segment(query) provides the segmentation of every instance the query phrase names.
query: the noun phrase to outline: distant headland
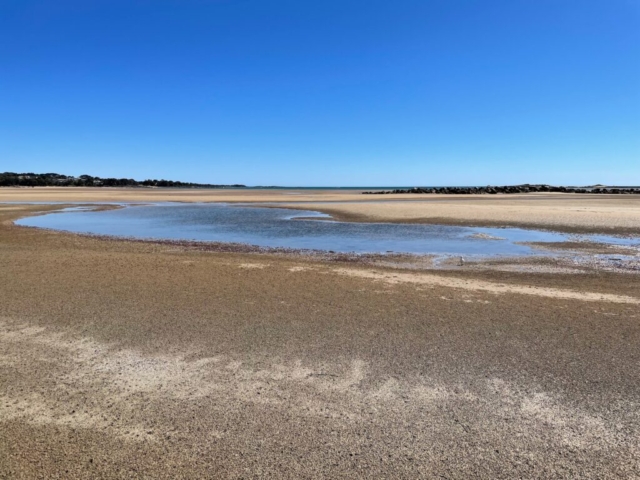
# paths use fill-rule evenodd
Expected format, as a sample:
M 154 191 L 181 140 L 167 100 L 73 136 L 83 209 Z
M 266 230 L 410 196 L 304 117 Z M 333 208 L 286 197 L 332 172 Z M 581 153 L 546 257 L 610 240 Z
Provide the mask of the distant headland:
M 245 188 L 245 185 L 237 184 L 230 185 L 212 184 L 205 184 L 167 180 L 150 179 L 139 181 L 128 178 L 104 178 L 88 175 L 82 175 L 77 177 L 64 175 L 55 173 L 45 173 L 41 174 L 31 173 L 23 173 L 5 172 L 0 174 L 0 187 L 22 186 L 27 187 L 58 186 L 56 187 L 137 187 L 162 188 Z

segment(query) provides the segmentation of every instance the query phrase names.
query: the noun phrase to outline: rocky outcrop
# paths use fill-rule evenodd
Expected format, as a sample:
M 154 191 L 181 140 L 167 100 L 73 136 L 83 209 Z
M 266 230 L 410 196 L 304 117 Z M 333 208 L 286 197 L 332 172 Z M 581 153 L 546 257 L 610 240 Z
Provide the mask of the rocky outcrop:
M 584 188 L 543 185 L 535 185 L 523 184 L 525 185 L 505 186 L 465 187 L 417 187 L 409 189 L 379 190 L 381 191 L 366 191 L 362 194 L 512 194 L 542 192 L 575 193 L 592 194 L 640 194 L 640 188 L 620 188 L 608 187 Z

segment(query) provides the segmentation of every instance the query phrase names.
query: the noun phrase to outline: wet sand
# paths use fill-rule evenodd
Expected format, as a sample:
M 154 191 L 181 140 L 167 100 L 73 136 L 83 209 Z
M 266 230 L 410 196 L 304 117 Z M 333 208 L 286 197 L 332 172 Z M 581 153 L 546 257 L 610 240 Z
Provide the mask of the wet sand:
M 632 478 L 640 476 L 640 376 L 638 369 L 640 334 L 640 274 L 588 271 L 578 274 L 485 270 L 422 271 L 282 254 L 205 251 L 185 245 L 107 240 L 13 226 L 13 219 L 57 206 L 0 206 L 0 478 L 258 478 L 361 478 Z
M 375 222 L 398 222 L 485 226 L 505 226 L 552 229 L 559 231 L 581 233 L 640 234 L 640 196 L 628 195 L 552 194 L 474 195 L 401 195 L 386 195 L 380 198 L 362 195 L 360 190 L 269 190 L 240 189 L 220 190 L 118 188 L 69 188 L 42 187 L 38 188 L 0 188 L 0 202 L 40 201 L 45 202 L 158 202 L 165 201 L 188 202 L 243 202 L 254 203 L 277 202 L 279 207 L 299 209 L 312 209 L 328 213 L 340 220 Z

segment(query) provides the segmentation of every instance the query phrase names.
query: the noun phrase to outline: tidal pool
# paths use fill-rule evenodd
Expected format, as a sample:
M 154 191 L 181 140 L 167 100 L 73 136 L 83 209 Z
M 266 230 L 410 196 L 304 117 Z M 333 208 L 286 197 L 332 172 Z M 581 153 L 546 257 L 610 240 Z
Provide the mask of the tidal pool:
M 575 235 L 516 228 L 483 228 L 435 225 L 336 222 L 320 212 L 225 204 L 155 204 L 151 205 L 131 205 L 111 210 L 94 210 L 75 207 L 43 215 L 19 219 L 15 224 L 79 233 L 153 239 L 185 240 L 240 243 L 265 247 L 278 247 L 360 253 L 396 253 L 505 256 L 542 254 L 540 250 L 536 250 L 519 242 L 559 242 L 576 239 Z M 628 239 L 598 235 L 580 235 L 580 239 L 619 245 L 638 244 L 639 239 Z

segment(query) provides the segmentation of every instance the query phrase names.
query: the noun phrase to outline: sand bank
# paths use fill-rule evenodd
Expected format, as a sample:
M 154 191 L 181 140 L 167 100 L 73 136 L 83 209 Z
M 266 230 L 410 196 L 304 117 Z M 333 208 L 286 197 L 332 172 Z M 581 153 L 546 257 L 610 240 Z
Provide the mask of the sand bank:
M 577 233 L 605 233 L 640 234 L 640 198 L 607 196 L 597 197 L 587 195 L 557 194 L 528 194 L 524 195 L 496 196 L 416 195 L 414 201 L 385 200 L 380 202 L 313 202 L 313 209 L 330 214 L 338 219 L 348 221 L 423 223 L 451 225 L 468 225 L 473 226 L 538 228 Z M 297 204 L 287 204 L 288 208 L 310 208 Z

